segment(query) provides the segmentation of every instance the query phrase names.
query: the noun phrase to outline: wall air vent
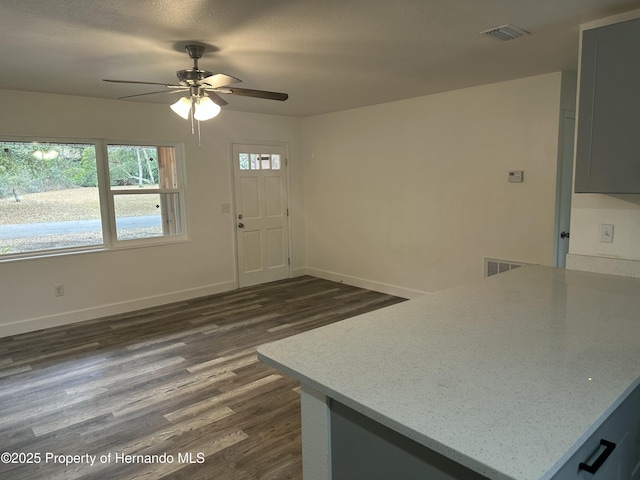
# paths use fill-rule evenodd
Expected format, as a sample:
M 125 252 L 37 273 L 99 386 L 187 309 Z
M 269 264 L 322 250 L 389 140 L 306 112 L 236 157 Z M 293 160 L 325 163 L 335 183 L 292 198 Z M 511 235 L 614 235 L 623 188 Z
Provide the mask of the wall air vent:
M 485 277 L 491 276 L 506 272 L 520 267 L 528 264 L 521 262 L 515 262 L 507 260 L 502 260 L 487 258 L 485 258 Z
M 503 41 L 512 40 L 528 34 L 530 33 L 518 27 L 511 25 L 506 24 L 498 27 L 496 27 L 480 32 L 480 34 L 488 35 Z

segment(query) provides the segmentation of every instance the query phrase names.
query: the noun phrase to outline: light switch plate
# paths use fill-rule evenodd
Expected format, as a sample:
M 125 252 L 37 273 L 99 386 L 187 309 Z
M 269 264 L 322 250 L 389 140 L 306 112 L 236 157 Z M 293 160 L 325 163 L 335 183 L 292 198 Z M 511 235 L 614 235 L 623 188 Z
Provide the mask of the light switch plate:
M 612 224 L 601 224 L 600 227 L 600 242 L 603 243 L 613 243 L 614 225 Z

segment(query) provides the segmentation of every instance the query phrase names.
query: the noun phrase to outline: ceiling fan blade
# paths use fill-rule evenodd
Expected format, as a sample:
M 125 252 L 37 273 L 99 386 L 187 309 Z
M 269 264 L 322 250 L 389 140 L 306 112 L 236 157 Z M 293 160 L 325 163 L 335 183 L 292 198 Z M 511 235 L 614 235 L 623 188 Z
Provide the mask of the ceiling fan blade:
M 156 94 L 160 94 L 164 93 L 167 94 L 171 94 L 188 91 L 190 90 L 187 88 L 182 88 L 184 89 L 172 90 L 166 90 L 150 92 L 143 93 L 130 95 L 119 97 L 117 98 L 122 99 L 126 99 L 130 98 L 143 96 Z
M 225 86 L 241 82 L 241 80 L 235 77 L 224 74 L 218 73 L 202 79 L 202 83 L 209 85 L 214 88 L 224 87 Z
M 122 80 L 106 79 L 102 80 L 106 82 L 119 83 L 135 84 L 152 85 L 160 85 L 164 86 L 168 88 L 184 88 L 184 85 L 174 84 L 161 83 L 157 82 L 135 81 Z
M 213 102 L 222 107 L 223 106 L 228 105 L 228 102 L 227 102 L 221 97 L 219 95 L 212 91 L 207 91 L 207 95 L 210 97 Z
M 273 100 L 284 101 L 288 99 L 288 94 L 284 93 L 250 89 L 233 87 L 226 87 L 216 90 L 220 93 L 224 93 L 267 99 Z

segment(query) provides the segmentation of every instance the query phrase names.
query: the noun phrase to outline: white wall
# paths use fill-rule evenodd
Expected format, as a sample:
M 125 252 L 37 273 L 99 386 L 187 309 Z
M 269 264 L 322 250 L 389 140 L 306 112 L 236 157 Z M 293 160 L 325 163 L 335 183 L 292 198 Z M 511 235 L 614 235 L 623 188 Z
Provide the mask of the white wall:
M 573 194 L 572 200 L 570 248 L 567 258 L 567 267 L 577 269 L 606 273 L 640 277 L 640 206 L 640 195 L 636 194 L 619 195 L 585 194 Z M 581 30 L 603 26 L 640 17 L 640 9 L 624 14 L 605 18 L 582 26 Z M 600 243 L 600 224 L 614 224 L 614 243 Z
M 0 131 L 4 135 L 185 141 L 191 240 L 187 243 L 117 251 L 68 255 L 0 263 L 0 336 L 111 314 L 236 288 L 233 215 L 220 213 L 222 203 L 233 203 L 230 142 L 281 142 L 289 144 L 292 227 L 292 257 L 294 274 L 307 273 L 409 297 L 454 286 L 482 276 L 485 257 L 548 265 L 552 264 L 556 174 L 562 73 L 545 75 L 302 119 L 225 111 L 215 120 L 203 123 L 202 148 L 190 133 L 189 125 L 162 105 L 7 91 L 0 91 L 4 114 L 0 118 Z M 508 170 L 525 170 L 525 181 L 521 184 L 507 183 Z M 65 297 L 53 296 L 53 284 L 64 283 Z
M 0 131 L 1 135 L 182 141 L 185 145 L 191 241 L 186 243 L 106 252 L 76 254 L 34 259 L 0 262 L 0 336 L 126 311 L 236 288 L 234 239 L 235 223 L 232 215 L 220 213 L 223 202 L 233 204 L 230 159 L 230 142 L 234 140 L 280 142 L 288 144 L 290 156 L 293 267 L 299 271 L 304 269 L 304 233 L 300 119 L 226 111 L 214 120 L 202 123 L 202 146 L 198 147 L 197 136 L 191 136 L 189 123 L 179 118 L 164 105 L 7 91 L 0 91 Z M 53 284 L 64 284 L 65 296 L 54 298 Z
M 483 276 L 484 258 L 488 257 L 548 265 L 553 261 L 555 197 L 562 73 L 544 75 L 303 119 L 303 143 L 307 273 L 407 296 L 449 288 Z M 508 170 L 524 170 L 524 184 L 507 183 Z

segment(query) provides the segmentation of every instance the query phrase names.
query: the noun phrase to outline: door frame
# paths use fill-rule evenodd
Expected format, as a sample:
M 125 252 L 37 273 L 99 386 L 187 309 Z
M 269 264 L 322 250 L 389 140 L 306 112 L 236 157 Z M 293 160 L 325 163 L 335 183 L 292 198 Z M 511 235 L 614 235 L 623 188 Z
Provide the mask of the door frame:
M 292 234 L 290 198 L 290 183 L 289 160 L 290 154 L 289 143 L 285 142 L 249 140 L 245 140 L 234 138 L 228 140 L 228 152 L 230 172 L 231 198 L 231 211 L 232 215 L 231 222 L 231 226 L 233 233 L 233 240 L 234 270 L 236 289 L 240 288 L 240 281 L 238 251 L 238 240 L 236 192 L 236 181 L 234 160 L 234 145 L 246 145 L 284 148 L 285 157 L 284 161 L 285 169 L 285 179 L 287 218 L 287 255 L 289 260 L 288 265 L 288 278 L 292 278 L 293 259 L 292 258 Z
M 566 259 L 561 257 L 561 242 L 570 242 L 570 239 L 562 239 L 560 236 L 562 228 L 561 223 L 562 218 L 565 217 L 570 221 L 571 215 L 571 199 L 573 192 L 575 146 L 576 111 L 562 108 L 560 118 L 560 123 L 558 145 L 558 153 L 556 187 L 556 200 L 555 209 L 554 232 L 553 254 L 552 265 L 555 267 L 565 268 L 566 263 Z M 573 129 L 570 130 L 566 128 L 566 121 L 573 121 Z M 565 146 L 571 145 L 571 155 L 565 155 Z

